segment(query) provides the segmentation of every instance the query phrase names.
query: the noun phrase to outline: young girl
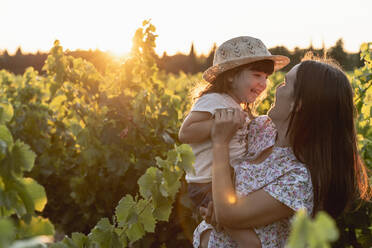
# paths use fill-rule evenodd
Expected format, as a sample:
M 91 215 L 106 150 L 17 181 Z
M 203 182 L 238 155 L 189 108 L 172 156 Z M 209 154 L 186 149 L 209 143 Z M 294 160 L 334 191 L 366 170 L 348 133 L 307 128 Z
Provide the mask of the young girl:
M 255 156 L 255 151 L 246 146 L 248 143 L 246 139 L 249 121 L 253 118 L 251 111 L 252 106 L 256 100 L 266 88 L 267 77 L 275 71 L 283 67 L 289 63 L 288 57 L 277 55 L 271 55 L 265 45 L 258 39 L 246 36 L 231 39 L 223 43 L 216 51 L 214 58 L 213 65 L 203 73 L 203 78 L 210 83 L 200 94 L 197 100 L 192 107 L 190 112 L 184 121 L 179 132 L 179 138 L 181 142 L 190 144 L 195 155 L 194 174 L 190 173 L 186 174 L 186 179 L 188 183 L 188 192 L 196 207 L 196 211 L 199 211 L 200 207 L 207 207 L 208 203 L 212 201 L 211 182 L 212 176 L 211 172 L 212 164 L 212 144 L 210 138 L 211 129 L 213 122 L 213 116 L 216 110 L 222 108 L 239 109 L 241 112 L 241 117 L 242 121 L 240 129 L 232 139 L 230 143 L 230 162 L 233 171 L 234 165 L 245 156 Z M 247 230 L 231 230 L 224 228 L 237 243 L 241 247 L 260 247 L 257 236 L 251 229 Z

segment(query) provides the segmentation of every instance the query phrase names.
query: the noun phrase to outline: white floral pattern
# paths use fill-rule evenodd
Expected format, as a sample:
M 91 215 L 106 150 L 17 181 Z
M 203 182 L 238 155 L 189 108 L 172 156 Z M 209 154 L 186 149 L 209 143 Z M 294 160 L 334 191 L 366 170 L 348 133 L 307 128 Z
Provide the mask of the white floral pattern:
M 262 189 L 281 202 L 296 211 L 304 207 L 311 215 L 313 206 L 313 191 L 310 174 L 305 165 L 299 162 L 294 155 L 292 149 L 288 147 L 278 147 L 274 146 L 271 155 L 261 163 L 257 164 L 253 164 L 248 162 L 257 157 L 260 152 L 274 144 L 277 130 L 268 116 L 260 116 L 251 122 L 249 129 L 248 140 L 248 154 L 239 165 L 235 166 L 235 188 L 238 197 L 242 197 L 247 195 L 252 192 Z M 258 227 L 254 229 L 256 233 L 261 241 L 262 248 L 277 248 L 284 247 L 289 234 L 291 219 L 287 218 L 262 227 Z M 218 232 L 210 225 L 203 221 L 199 225 L 195 230 L 193 244 L 195 248 L 199 247 L 201 233 L 208 229 L 212 229 L 209 242 L 208 247 L 219 248 L 217 247 L 234 248 L 238 247 L 236 242 L 231 239 L 225 232 Z

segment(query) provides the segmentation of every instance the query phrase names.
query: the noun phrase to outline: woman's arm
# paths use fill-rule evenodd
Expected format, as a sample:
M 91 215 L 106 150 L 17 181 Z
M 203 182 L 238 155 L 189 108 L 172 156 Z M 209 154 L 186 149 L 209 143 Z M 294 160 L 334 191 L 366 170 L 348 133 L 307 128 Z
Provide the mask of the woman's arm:
M 212 115 L 208 112 L 201 112 L 193 111 L 186 117 L 180 129 L 179 134 L 179 140 L 183 143 L 188 143 L 186 144 L 195 143 L 199 143 L 204 141 L 210 138 L 211 129 L 213 124 L 214 119 L 211 119 Z
M 216 113 L 215 122 L 212 129 L 213 153 L 212 184 L 213 200 L 214 209 L 217 221 L 220 225 L 232 228 L 250 228 L 269 224 L 292 215 L 294 211 L 274 198 L 263 190 L 259 190 L 239 199 L 235 196 L 234 186 L 231 179 L 229 160 L 229 142 L 236 131 L 240 120 L 239 116 L 236 112 L 232 113 L 225 110 L 220 110 Z

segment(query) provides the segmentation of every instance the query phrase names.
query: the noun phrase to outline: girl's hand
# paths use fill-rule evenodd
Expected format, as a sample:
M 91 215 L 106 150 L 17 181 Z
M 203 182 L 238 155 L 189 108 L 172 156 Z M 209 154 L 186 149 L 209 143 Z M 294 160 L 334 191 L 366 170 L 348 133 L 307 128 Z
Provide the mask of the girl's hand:
M 217 109 L 215 115 L 215 120 L 211 132 L 211 137 L 213 144 L 225 145 L 229 145 L 231 139 L 238 129 L 242 127 L 245 121 L 246 113 L 238 109 L 230 108 L 223 109 Z

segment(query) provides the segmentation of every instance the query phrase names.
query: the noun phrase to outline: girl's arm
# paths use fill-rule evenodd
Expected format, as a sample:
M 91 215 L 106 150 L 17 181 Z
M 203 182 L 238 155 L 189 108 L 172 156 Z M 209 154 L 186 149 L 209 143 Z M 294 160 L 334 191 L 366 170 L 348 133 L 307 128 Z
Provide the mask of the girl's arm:
M 179 134 L 179 140 L 183 143 L 188 143 L 186 144 L 195 143 L 200 143 L 210 138 L 211 129 L 213 124 L 212 114 L 208 112 L 204 112 L 192 111 L 185 119 L 180 129 Z
M 226 110 L 219 110 L 215 116 L 215 123 L 212 129 L 213 153 L 212 181 L 213 205 L 217 222 L 223 226 L 231 228 L 249 228 L 266 225 L 287 217 L 293 215 L 294 211 L 290 208 L 277 200 L 262 189 L 254 192 L 244 197 L 238 199 L 235 194 L 234 187 L 230 176 L 229 153 L 229 148 L 228 144 L 238 128 L 238 124 L 241 120 L 236 112 L 231 113 Z
M 196 111 L 192 111 L 185 119 L 180 128 L 179 133 L 179 140 L 183 143 L 189 144 L 192 143 L 200 143 L 210 139 L 210 135 L 214 120 L 211 113 L 207 112 Z M 247 115 L 244 111 L 237 110 L 241 118 L 245 118 Z M 238 126 L 241 127 L 242 123 Z

